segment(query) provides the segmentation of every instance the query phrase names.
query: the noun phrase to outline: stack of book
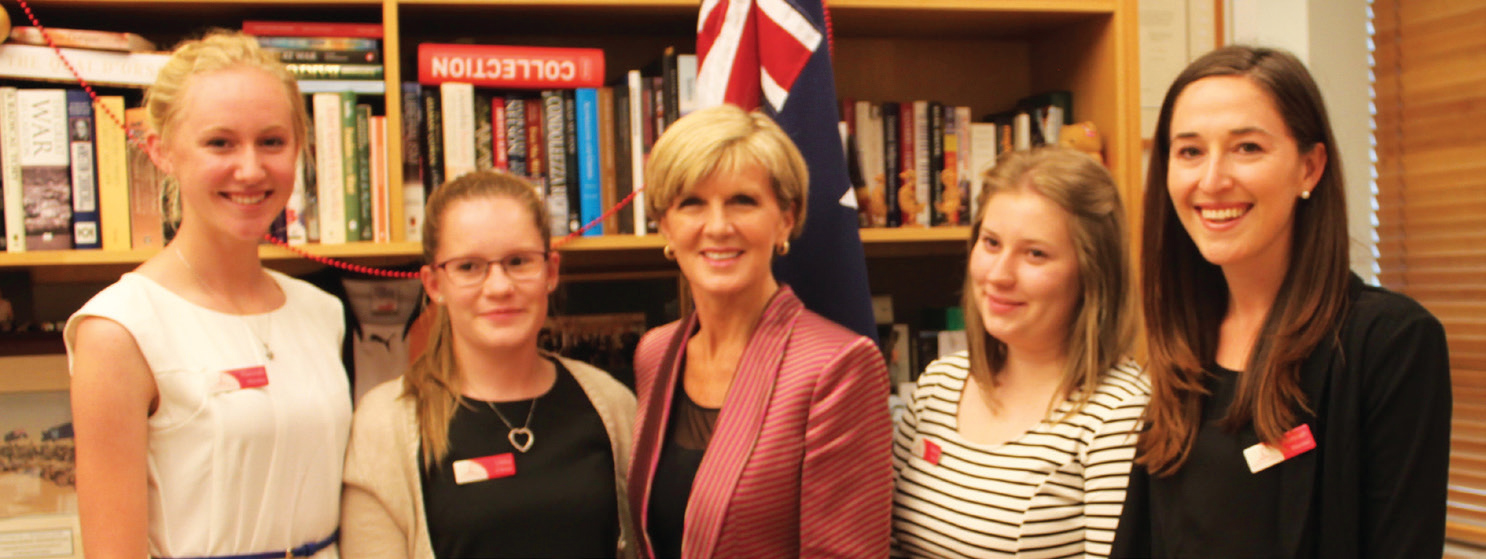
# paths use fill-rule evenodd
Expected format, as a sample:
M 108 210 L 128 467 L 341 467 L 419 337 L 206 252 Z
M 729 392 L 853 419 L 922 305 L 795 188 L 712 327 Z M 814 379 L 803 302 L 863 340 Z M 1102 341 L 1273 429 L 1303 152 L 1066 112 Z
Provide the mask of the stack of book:
M 299 79 L 301 91 L 307 94 L 315 93 L 348 91 L 365 94 L 385 94 L 384 69 L 381 50 L 384 26 L 373 23 L 343 23 L 247 20 L 243 22 L 243 31 L 258 38 L 259 44 L 267 50 L 276 54 Z

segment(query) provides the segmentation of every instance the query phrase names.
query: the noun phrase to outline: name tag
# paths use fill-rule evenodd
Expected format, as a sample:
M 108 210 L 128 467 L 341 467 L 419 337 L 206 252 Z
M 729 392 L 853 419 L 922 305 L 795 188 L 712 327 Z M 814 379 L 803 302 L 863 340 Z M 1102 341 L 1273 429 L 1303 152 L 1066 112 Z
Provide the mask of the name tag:
M 1244 450 L 1243 454 L 1252 473 L 1257 473 L 1293 457 L 1304 453 L 1315 448 L 1316 444 L 1308 424 L 1303 424 L 1286 433 L 1282 438 L 1278 447 L 1262 443 L 1254 445 Z
M 916 438 L 911 451 L 913 455 L 922 459 L 933 465 L 938 465 L 942 454 L 941 446 L 921 435 Z
M 261 387 L 269 384 L 265 366 L 260 365 L 249 367 L 224 371 L 219 378 L 217 390 L 223 392 Z
M 512 476 L 516 473 L 513 453 L 504 453 L 497 455 L 455 461 L 452 465 L 456 484 L 461 485 Z

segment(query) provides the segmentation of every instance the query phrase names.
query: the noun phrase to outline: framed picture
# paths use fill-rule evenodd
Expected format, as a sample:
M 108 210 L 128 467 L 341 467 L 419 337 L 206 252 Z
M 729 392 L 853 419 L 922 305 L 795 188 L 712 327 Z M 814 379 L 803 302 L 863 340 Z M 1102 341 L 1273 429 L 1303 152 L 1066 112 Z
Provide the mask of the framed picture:
M 65 355 L 42 355 L 37 356 L 15 356 L 0 358 L 0 409 L 0 498 L 0 559 L 23 558 L 82 558 L 77 512 L 75 458 Z

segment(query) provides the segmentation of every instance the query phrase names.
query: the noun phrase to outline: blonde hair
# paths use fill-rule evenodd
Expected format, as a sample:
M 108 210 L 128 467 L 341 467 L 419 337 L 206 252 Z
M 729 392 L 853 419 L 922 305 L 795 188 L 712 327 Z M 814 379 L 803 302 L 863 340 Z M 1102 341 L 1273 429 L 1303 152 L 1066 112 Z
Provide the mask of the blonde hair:
M 453 329 L 448 315 L 443 305 L 435 305 L 434 325 L 430 329 L 425 349 L 412 364 L 404 377 L 404 395 L 413 399 L 421 437 L 424 466 L 433 467 L 447 456 L 449 444 L 448 429 L 459 401 L 462 384 L 453 348 Z M 501 171 L 480 171 L 463 175 L 434 190 L 427 202 L 422 243 L 424 261 L 432 265 L 441 240 L 444 218 L 450 206 L 463 201 L 485 198 L 507 198 L 520 202 L 532 218 L 530 224 L 542 236 L 544 249 L 551 250 L 551 240 L 547 208 L 533 185 L 522 178 Z
M 1136 324 L 1123 204 L 1111 174 L 1093 158 L 1064 147 L 1047 147 L 1009 153 L 984 175 L 985 185 L 972 220 L 969 249 L 975 251 L 988 200 L 1001 193 L 1034 192 L 1063 209 L 1069 215 L 1069 231 L 1077 257 L 1080 298 L 1065 341 L 1068 357 L 1058 393 L 1074 403 L 1068 414 L 1078 413 L 1092 396 L 1103 375 L 1130 351 Z M 975 279 L 967 273 L 963 289 L 963 303 L 971 372 L 987 395 L 992 394 L 996 376 L 1005 364 L 1008 346 L 986 332 L 973 289 Z
M 756 164 L 770 177 L 772 189 L 780 206 L 796 218 L 791 237 L 798 237 L 804 226 L 809 184 L 808 169 L 800 152 L 784 131 L 767 116 L 759 112 L 746 112 L 737 106 L 726 104 L 696 111 L 678 120 L 666 129 L 652 149 L 645 173 L 646 209 L 654 216 L 663 216 L 675 199 L 699 183 L 719 174 L 739 172 Z
M 303 152 L 307 149 L 306 143 L 308 120 L 304 100 L 299 90 L 297 79 L 278 59 L 260 48 L 255 37 L 239 32 L 212 28 L 202 38 L 183 41 L 175 49 L 145 94 L 144 103 L 149 127 L 162 139 L 169 137 L 179 119 L 184 94 L 188 90 L 193 78 L 202 74 L 236 68 L 255 68 L 265 71 L 282 84 L 291 106 L 292 131 L 296 146 Z M 174 221 L 180 218 L 179 186 L 172 176 L 165 181 L 165 211 L 167 219 Z

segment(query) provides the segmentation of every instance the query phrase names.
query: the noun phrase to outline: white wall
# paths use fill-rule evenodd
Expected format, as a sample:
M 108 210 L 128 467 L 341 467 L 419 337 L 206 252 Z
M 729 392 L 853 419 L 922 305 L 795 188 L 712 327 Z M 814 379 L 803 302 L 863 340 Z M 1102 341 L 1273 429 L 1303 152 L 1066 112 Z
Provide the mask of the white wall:
M 1370 87 L 1366 0 L 1229 0 L 1225 20 L 1230 24 L 1226 34 L 1230 42 L 1280 47 L 1289 50 L 1307 64 L 1322 91 L 1337 141 L 1347 187 L 1349 227 L 1352 241 L 1352 268 L 1367 281 L 1374 282 L 1376 274 L 1376 244 L 1374 202 L 1372 192 Z

